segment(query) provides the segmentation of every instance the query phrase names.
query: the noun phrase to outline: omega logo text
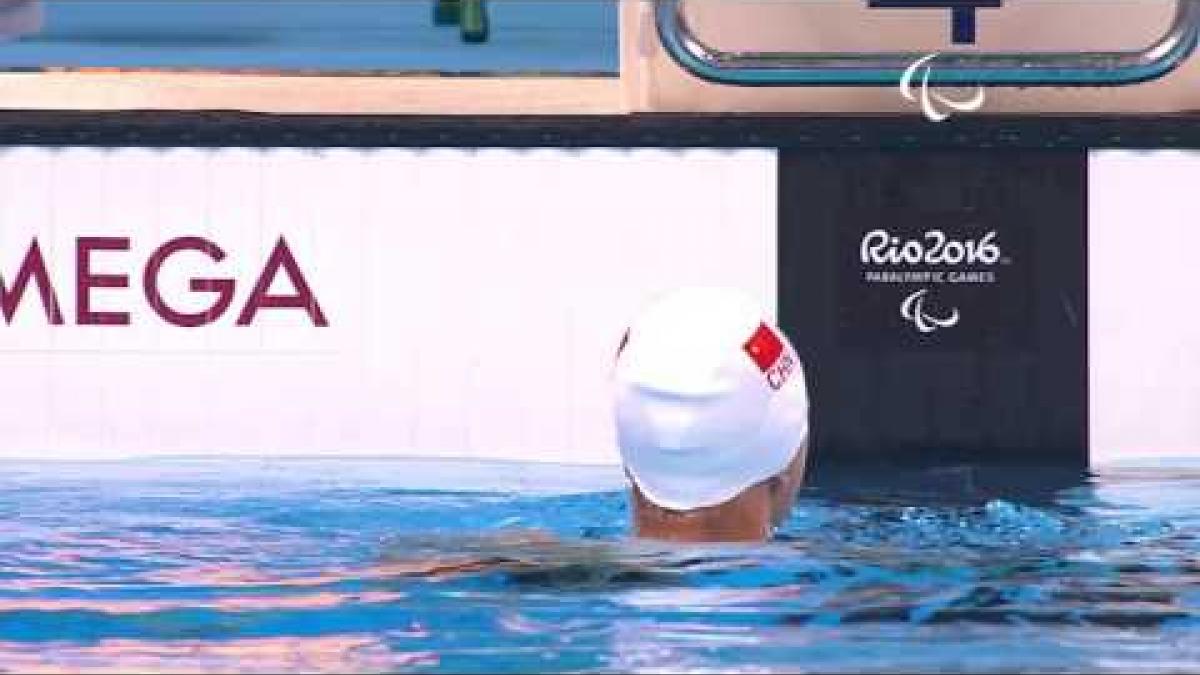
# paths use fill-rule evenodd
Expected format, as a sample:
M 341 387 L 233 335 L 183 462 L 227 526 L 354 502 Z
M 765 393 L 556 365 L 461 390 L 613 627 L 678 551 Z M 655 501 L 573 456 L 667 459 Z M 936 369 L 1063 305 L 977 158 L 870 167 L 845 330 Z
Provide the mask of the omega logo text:
M 202 311 L 181 311 L 160 290 L 160 273 L 176 254 L 187 251 L 203 254 L 214 263 L 219 263 L 227 257 L 222 247 L 204 237 L 185 236 L 171 239 L 154 250 L 145 262 L 140 279 L 145 301 L 157 316 L 170 325 L 189 328 L 204 326 L 221 320 L 234 301 L 239 281 L 231 277 L 191 277 L 187 288 L 194 293 L 210 294 L 212 302 Z M 251 289 L 237 314 L 235 326 L 252 326 L 259 312 L 266 310 L 297 310 L 306 314 L 314 326 L 326 327 L 328 322 L 315 295 L 285 239 L 280 236 L 257 276 L 251 280 Z M 75 325 L 122 326 L 130 324 L 130 312 L 115 308 L 99 309 L 93 306 L 92 289 L 120 289 L 130 287 L 130 277 L 127 273 L 97 272 L 96 268 L 102 256 L 106 267 L 119 265 L 120 253 L 130 251 L 129 237 L 86 236 L 76 238 L 74 252 Z M 0 309 L 6 325 L 11 323 L 31 284 L 36 287 L 47 322 L 55 327 L 67 323 L 38 240 L 33 238 L 15 274 L 7 279 L 0 271 Z M 290 282 L 292 293 L 271 294 L 272 284 L 281 273 Z

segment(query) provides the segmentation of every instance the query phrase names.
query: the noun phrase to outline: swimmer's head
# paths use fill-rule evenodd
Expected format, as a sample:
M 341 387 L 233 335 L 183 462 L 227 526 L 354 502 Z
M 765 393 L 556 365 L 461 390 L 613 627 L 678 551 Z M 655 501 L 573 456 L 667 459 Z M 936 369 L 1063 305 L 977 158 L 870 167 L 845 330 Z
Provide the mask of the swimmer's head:
M 733 290 L 714 288 L 688 288 L 659 298 L 631 325 L 619 351 L 615 372 L 615 413 L 618 441 L 627 473 L 633 483 L 636 527 L 640 536 L 685 540 L 752 540 L 764 538 L 788 510 L 803 473 L 808 431 L 808 402 L 803 368 L 791 344 L 753 300 Z

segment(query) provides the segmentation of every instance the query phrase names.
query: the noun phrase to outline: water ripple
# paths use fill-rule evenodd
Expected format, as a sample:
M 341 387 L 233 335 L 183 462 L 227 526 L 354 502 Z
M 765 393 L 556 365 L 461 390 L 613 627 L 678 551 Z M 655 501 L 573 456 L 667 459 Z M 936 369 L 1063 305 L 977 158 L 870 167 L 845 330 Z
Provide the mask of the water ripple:
M 204 467 L 112 482 L 85 472 L 23 471 L 0 491 L 0 643 L 0 672 L 482 671 L 793 672 L 1064 670 L 1159 672 L 1196 670 L 1200 665 L 1200 522 L 1194 506 L 1200 470 L 1127 469 L 1066 485 L 1049 499 L 1024 501 L 1019 495 L 955 501 L 921 494 L 846 496 L 810 489 L 774 543 L 757 546 L 666 547 L 623 539 L 629 516 L 621 492 L 539 496 L 406 490 L 377 478 L 357 486 L 326 465 L 311 475 L 225 471 Z M 387 465 L 371 475 L 404 471 Z

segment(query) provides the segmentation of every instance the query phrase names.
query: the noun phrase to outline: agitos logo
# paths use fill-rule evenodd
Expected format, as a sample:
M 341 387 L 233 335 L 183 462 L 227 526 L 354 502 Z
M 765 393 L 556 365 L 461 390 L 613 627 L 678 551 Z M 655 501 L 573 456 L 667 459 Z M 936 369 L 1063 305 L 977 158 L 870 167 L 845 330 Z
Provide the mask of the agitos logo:
M 170 325 L 189 328 L 204 326 L 221 320 L 234 301 L 238 281 L 229 277 L 208 277 L 190 278 L 187 286 L 192 293 L 212 294 L 212 301 L 204 310 L 193 312 L 180 310 L 160 290 L 160 274 L 173 256 L 185 252 L 201 253 L 217 264 L 226 258 L 226 252 L 214 242 L 199 236 L 184 236 L 169 240 L 153 251 L 144 264 L 140 280 L 145 300 L 154 313 Z M 262 310 L 291 310 L 305 312 L 314 326 L 324 327 L 329 325 L 318 301 L 285 239 L 281 236 L 268 256 L 236 318 L 235 326 L 251 326 Z M 122 273 L 101 273 L 94 270 L 95 256 L 113 257 L 130 249 L 130 239 L 126 237 L 89 237 L 76 237 L 74 250 L 75 308 L 74 321 L 76 325 L 121 326 L 130 325 L 130 312 L 94 308 L 92 294 L 93 289 L 117 289 L 130 287 L 130 276 Z M 33 238 L 10 285 L 0 271 L 0 309 L 6 325 L 11 323 L 30 285 L 36 286 L 49 325 L 64 325 L 65 319 L 38 240 Z M 290 282 L 292 293 L 272 294 L 269 290 L 281 273 Z

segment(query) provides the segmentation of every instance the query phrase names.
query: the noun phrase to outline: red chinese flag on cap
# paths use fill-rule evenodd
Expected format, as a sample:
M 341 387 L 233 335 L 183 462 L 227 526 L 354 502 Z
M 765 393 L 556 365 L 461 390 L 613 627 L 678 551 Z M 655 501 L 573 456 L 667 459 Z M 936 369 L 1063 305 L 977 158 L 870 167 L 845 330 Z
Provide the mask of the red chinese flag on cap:
M 765 372 L 772 367 L 782 354 L 783 350 L 783 344 L 781 340 L 770 327 L 763 322 L 745 344 L 744 349 L 748 355 L 752 358 L 761 371 Z

